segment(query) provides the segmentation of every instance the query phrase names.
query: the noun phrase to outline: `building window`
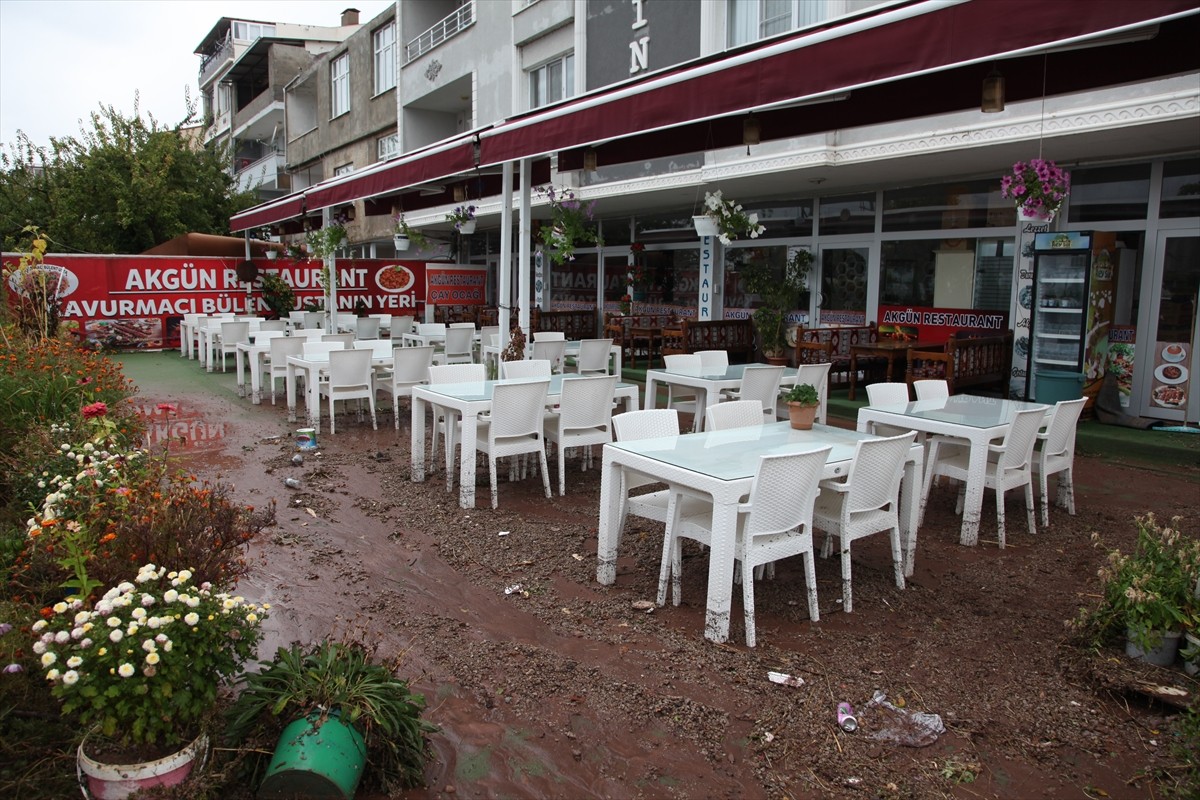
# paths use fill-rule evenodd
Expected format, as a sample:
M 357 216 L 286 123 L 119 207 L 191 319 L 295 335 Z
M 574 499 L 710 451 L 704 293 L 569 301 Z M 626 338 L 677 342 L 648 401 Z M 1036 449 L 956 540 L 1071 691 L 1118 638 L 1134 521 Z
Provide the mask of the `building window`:
M 529 108 L 536 108 L 559 101 L 574 94 L 574 54 L 568 54 L 560 58 L 529 71 Z
M 239 41 L 252 42 L 259 38 L 273 36 L 275 32 L 274 25 L 270 24 L 235 21 L 232 26 L 233 38 Z
M 334 168 L 333 174 L 335 177 L 349 174 L 354 172 L 354 167 L 352 162 L 341 165 Z
M 843 10 L 844 3 L 833 0 L 728 0 L 728 14 L 727 39 L 729 47 L 735 47 L 825 21 Z
M 333 60 L 331 64 L 331 117 L 336 117 L 346 113 L 350 110 L 349 54 L 346 53 Z
M 396 22 L 390 22 L 375 32 L 373 37 L 374 49 L 375 95 L 396 87 Z
M 1071 191 L 1069 199 L 1069 223 L 1087 223 L 1112 220 L 1145 219 L 1148 213 L 1151 179 L 1149 162 L 1138 164 L 1075 169 L 1071 171 Z
M 399 155 L 399 144 L 398 133 L 393 133 L 377 139 L 377 159 L 381 161 Z

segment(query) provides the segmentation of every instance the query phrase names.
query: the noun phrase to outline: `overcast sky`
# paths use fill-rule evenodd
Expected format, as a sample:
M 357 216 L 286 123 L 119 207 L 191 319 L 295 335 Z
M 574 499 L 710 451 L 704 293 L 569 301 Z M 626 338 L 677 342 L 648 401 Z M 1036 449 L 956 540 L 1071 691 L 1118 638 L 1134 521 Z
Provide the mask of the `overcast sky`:
M 171 127 L 186 115 L 185 89 L 197 100 L 200 59 L 193 51 L 221 17 L 334 26 L 340 24 L 341 10 L 358 7 L 364 24 L 388 7 L 390 0 L 59 0 L 0 0 L 0 145 L 6 152 L 20 129 L 38 145 L 48 145 L 50 137 L 77 135 L 80 119 L 86 121 L 102 105 L 111 105 L 126 115 L 133 113 L 136 93 L 140 95 L 140 111 Z

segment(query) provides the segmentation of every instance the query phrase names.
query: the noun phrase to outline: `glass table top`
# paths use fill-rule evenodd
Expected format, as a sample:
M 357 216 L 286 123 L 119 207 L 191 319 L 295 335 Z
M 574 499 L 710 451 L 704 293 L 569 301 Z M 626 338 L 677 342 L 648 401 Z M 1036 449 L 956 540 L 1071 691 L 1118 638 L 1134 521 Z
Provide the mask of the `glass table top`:
M 955 395 L 948 398 L 929 399 L 906 403 L 869 406 L 865 408 L 913 418 L 984 428 L 1010 424 L 1016 412 L 1035 408 L 1045 410 L 1050 408 L 1043 404 L 967 395 Z
M 692 377 L 699 377 L 704 379 L 717 381 L 742 380 L 745 369 L 749 366 L 766 366 L 757 364 L 738 364 L 736 365 L 729 365 L 722 370 L 708 371 L 697 370 L 693 371 L 683 370 L 661 369 L 650 370 L 647 374 L 674 375 L 682 375 Z M 796 377 L 797 369 L 793 367 L 785 367 L 782 374 L 783 378 Z

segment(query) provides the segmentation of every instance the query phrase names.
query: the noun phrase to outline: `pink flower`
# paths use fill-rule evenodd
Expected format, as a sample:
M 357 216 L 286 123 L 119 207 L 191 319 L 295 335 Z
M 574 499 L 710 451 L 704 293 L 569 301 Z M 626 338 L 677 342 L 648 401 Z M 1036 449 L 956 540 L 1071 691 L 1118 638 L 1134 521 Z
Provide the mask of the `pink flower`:
M 105 416 L 108 410 L 105 402 L 96 402 L 82 407 L 82 414 L 85 419 L 91 419 Z

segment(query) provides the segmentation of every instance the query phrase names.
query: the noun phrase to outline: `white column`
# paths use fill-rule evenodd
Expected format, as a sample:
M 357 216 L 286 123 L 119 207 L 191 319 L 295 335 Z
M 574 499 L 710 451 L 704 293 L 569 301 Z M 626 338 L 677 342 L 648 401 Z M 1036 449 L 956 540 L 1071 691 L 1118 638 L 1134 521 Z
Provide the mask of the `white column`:
M 501 222 L 501 246 L 497 293 L 499 310 L 498 321 L 501 332 L 501 342 L 507 343 L 510 326 L 512 267 L 512 227 L 513 163 L 507 160 L 502 166 L 502 179 L 501 194 L 503 198 Z
M 520 200 L 518 285 L 519 323 L 528 341 L 530 337 L 530 269 L 531 255 L 530 251 L 531 231 L 530 211 L 531 207 L 531 159 L 525 158 L 520 161 L 520 175 L 521 195 Z

